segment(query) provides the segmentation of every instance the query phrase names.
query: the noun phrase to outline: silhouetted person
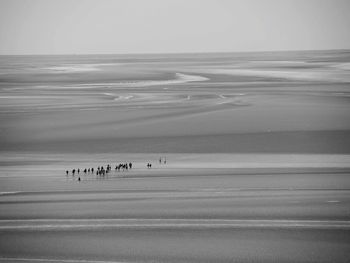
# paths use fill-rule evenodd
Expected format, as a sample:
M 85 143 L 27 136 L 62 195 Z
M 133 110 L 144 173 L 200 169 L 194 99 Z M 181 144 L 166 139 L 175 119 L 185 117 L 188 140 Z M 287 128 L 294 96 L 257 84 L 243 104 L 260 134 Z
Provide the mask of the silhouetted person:
M 129 165 L 129 169 L 132 169 L 132 163 L 130 161 Z
M 80 176 L 78 179 L 79 183 L 81 180 Z
M 69 171 L 67 169 L 66 171 L 66 175 L 68 176 L 69 175 Z

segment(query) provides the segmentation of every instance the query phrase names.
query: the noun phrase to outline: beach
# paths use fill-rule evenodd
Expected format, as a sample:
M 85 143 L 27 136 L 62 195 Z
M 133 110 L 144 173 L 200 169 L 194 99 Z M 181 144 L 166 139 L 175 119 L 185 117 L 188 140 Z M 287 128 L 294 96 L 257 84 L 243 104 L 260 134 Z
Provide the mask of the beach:
M 52 176 L 28 174 L 20 176 L 9 175 L 0 179 L 2 188 L 7 186 L 1 197 L 0 249 L 3 262 L 211 262 L 228 262 L 237 260 L 243 262 L 299 261 L 316 262 L 346 262 L 348 258 L 350 226 L 349 217 L 349 168 L 254 168 L 163 168 L 156 165 L 151 171 L 137 165 L 135 169 L 127 172 L 113 172 L 102 180 L 93 175 L 82 176 L 81 182 L 63 175 Z
M 0 56 L 0 262 L 347 262 L 350 255 L 350 110 L 349 75 L 350 52 L 346 50 L 332 51 L 133 55 Z M 112 165 L 112 170 L 104 176 L 81 172 L 86 168 L 96 167 Z M 115 164 L 133 163 L 132 170 L 115 171 Z M 80 173 L 72 176 L 72 170 L 80 168 Z

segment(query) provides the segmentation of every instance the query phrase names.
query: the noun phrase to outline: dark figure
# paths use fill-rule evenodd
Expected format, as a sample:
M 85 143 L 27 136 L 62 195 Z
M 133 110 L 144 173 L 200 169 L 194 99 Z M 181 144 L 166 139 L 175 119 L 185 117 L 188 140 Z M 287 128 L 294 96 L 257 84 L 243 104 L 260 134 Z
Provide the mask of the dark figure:
M 78 179 L 79 183 L 81 180 L 80 176 Z
M 167 160 L 166 162 L 166 158 L 164 158 L 164 164 L 166 164 Z
M 129 165 L 129 169 L 132 169 L 132 163 L 130 161 Z
M 88 168 L 88 173 L 90 173 L 90 168 Z
M 78 167 L 77 173 L 79 174 L 80 173 L 80 169 Z
M 75 169 L 72 170 L 72 174 L 74 177 L 75 173 Z
M 162 158 L 160 158 L 159 161 L 160 165 L 162 162 Z
M 94 168 L 91 168 L 91 172 L 94 173 Z
M 66 175 L 68 176 L 69 175 L 69 171 L 67 169 L 66 171 Z
M 85 175 L 87 171 L 86 167 L 83 172 L 84 172 Z

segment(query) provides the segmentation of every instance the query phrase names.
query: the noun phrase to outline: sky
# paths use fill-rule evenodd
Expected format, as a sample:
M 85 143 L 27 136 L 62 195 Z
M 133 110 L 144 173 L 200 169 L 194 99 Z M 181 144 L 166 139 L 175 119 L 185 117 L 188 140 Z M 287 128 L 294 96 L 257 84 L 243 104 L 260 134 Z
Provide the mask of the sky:
M 230 52 L 253 51 L 289 50 L 338 49 L 350 49 L 350 0 L 0 0 L 0 54 L 90 54 L 111 53 L 115 54 L 136 53 L 172 53 L 195 52 Z

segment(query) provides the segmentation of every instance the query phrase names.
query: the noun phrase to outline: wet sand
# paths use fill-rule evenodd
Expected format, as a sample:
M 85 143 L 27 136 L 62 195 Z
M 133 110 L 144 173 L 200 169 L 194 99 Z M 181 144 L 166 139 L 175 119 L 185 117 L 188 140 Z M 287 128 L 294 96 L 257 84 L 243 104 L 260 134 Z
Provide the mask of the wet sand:
M 129 154 L 124 157 L 136 159 L 133 170 L 121 172 L 112 172 L 103 179 L 91 174 L 81 176 L 81 182 L 71 175 L 65 176 L 62 165 L 67 163 L 76 167 L 84 164 L 85 158 L 75 160 L 70 156 L 70 162 L 51 156 L 45 156 L 52 163 L 46 167 L 61 168 L 60 173 L 52 172 L 39 162 L 34 160 L 21 172 L 9 162 L 10 156 L 7 157 L 7 166 L 2 167 L 4 176 L 0 178 L 2 194 L 0 200 L 0 252 L 3 262 L 34 262 L 229 262 L 238 260 L 244 262 L 346 262 L 349 256 L 350 240 L 350 196 L 349 163 L 346 156 L 338 156 L 334 163 L 334 156 L 280 156 L 252 155 L 243 156 L 222 155 L 215 167 L 201 166 L 212 158 L 206 155 L 169 155 L 166 164 L 157 163 L 156 155 L 149 155 L 147 160 L 154 160 L 152 169 L 147 169 L 141 155 Z M 95 161 L 105 160 L 106 155 L 97 155 Z M 232 160 L 240 161 L 238 168 L 232 164 Z
M 248 158 L 244 168 L 235 168 L 225 163 L 215 168 L 198 168 L 204 159 L 192 155 L 197 162 L 187 162 L 184 168 L 169 157 L 169 166 L 154 163 L 154 168 L 145 170 L 145 164 L 139 160 L 130 172 L 113 172 L 103 179 L 90 174 L 82 177 L 81 183 L 71 176 L 66 177 L 62 168 L 58 174 L 52 167 L 63 168 L 62 163 L 47 165 L 35 163 L 22 170 L 15 168 L 8 162 L 1 178 L 0 215 L 0 262 L 233 262 L 347 262 L 350 255 L 350 184 L 348 163 L 337 163 L 337 167 L 310 167 L 308 162 L 301 166 L 297 159 L 298 168 L 289 163 L 283 165 L 271 164 L 276 168 L 269 168 Z M 75 167 L 82 161 L 73 162 L 70 158 L 69 164 Z M 255 156 L 255 160 L 261 160 L 267 157 Z
M 2 233 L 1 240 L 5 243 L 6 253 L 2 253 L 4 262 L 149 262 L 230 262 L 234 261 L 247 262 L 289 262 L 293 261 L 304 262 L 347 262 L 349 246 L 348 241 L 349 231 L 339 230 L 325 230 L 265 229 L 208 229 L 186 229 L 162 229 L 157 231 L 153 229 L 145 230 L 72 231 L 46 232 Z M 21 260 L 13 260 L 12 254 Z
M 191 54 L 173 55 L 0 57 L 0 262 L 347 262 L 350 255 L 350 139 L 349 74 L 347 66 L 350 61 L 349 51 L 226 54 Z M 65 171 L 133 161 L 133 170 L 112 173 L 102 177 L 91 174 L 77 176 L 65 175 Z M 159 157 L 167 158 L 167 164 L 158 164 Z M 145 168 L 148 162 L 152 162 L 152 169 Z

